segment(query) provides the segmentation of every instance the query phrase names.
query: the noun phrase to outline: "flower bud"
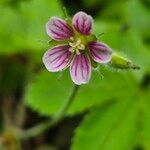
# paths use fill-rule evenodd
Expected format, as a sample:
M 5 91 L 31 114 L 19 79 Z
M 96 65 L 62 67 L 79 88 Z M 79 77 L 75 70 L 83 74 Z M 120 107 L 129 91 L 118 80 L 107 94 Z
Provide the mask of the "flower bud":
M 113 53 L 112 58 L 109 64 L 111 67 L 118 69 L 140 69 L 140 67 L 134 64 L 129 60 L 128 59 L 118 55 L 119 54 L 114 54 Z

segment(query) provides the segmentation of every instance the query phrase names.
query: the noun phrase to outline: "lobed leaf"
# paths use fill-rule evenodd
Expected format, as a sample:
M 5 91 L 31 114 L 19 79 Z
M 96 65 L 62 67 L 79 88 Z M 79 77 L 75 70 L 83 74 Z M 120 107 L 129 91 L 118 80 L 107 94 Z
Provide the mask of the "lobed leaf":
M 123 99 L 125 100 L 121 102 L 105 108 L 98 108 L 88 115 L 78 128 L 76 132 L 75 136 L 73 140 L 72 150 L 84 150 L 82 149 L 91 150 L 124 150 L 131 149 L 134 145 L 134 141 L 136 137 L 137 128 L 136 127 L 137 112 L 137 108 L 131 99 Z
M 121 100 L 122 97 L 127 97 L 127 98 L 134 94 L 134 93 L 136 89 L 136 80 L 134 84 L 134 82 L 129 82 L 134 79 L 132 79 L 132 74 L 130 77 L 129 73 L 119 73 L 110 72 L 105 70 L 104 73 L 105 78 L 103 80 L 98 73 L 93 71 L 93 72 L 92 78 L 89 84 L 83 85 L 81 86 L 77 95 L 68 112 L 69 115 L 71 115 L 85 111 L 96 105 L 98 105 L 108 102 L 106 101 L 117 100 Z M 45 70 L 40 73 L 35 80 L 35 81 L 28 86 L 27 91 L 25 94 L 25 100 L 27 100 L 27 104 L 32 108 L 39 112 L 40 114 L 47 115 L 53 115 L 58 111 L 68 98 L 71 93 L 73 83 L 72 82 L 68 71 L 64 72 L 59 81 L 58 79 L 58 75 L 60 74 L 53 73 L 49 73 L 49 72 Z M 128 76 L 125 75 L 128 74 Z

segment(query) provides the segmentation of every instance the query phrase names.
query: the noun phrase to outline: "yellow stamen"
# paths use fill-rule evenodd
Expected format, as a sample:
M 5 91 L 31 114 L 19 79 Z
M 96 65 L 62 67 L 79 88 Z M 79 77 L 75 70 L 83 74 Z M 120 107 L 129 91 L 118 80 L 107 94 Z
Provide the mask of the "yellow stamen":
M 83 50 L 85 49 L 85 45 L 83 44 L 81 44 L 77 46 L 78 49 Z
M 74 52 L 76 52 L 77 56 L 78 55 L 81 53 L 79 52 L 85 49 L 85 46 L 80 39 L 75 40 L 72 36 L 71 39 L 70 37 L 71 42 L 69 42 L 69 44 L 71 47 L 69 50 L 69 51 Z

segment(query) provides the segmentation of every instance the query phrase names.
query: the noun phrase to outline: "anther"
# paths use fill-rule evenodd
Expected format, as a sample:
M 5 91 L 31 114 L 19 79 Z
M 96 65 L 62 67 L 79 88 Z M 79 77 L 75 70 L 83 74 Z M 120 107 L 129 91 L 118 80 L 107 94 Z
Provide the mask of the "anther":
M 70 40 L 73 41 L 74 41 L 74 37 L 70 37 Z
M 69 45 L 72 47 L 68 49 L 70 50 L 68 51 L 72 52 L 76 52 L 77 55 L 79 55 L 81 50 L 84 50 L 85 49 L 85 45 L 81 43 L 83 42 L 79 39 L 75 40 L 74 41 L 74 37 L 72 37 L 70 38 L 71 42 L 70 40 Z
M 81 50 L 84 50 L 85 49 L 85 45 L 84 44 L 80 44 L 80 46 L 79 44 L 77 48 Z

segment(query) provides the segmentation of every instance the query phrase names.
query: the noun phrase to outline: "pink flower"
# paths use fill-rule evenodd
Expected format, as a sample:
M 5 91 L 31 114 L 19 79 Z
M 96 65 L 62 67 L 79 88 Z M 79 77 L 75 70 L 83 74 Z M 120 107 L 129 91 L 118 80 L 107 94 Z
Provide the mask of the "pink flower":
M 98 42 L 96 38 L 92 33 L 93 20 L 91 16 L 83 12 L 79 12 L 74 15 L 72 22 L 72 24 L 69 23 L 65 20 L 55 17 L 50 18 L 50 19 L 46 25 L 46 29 L 47 33 L 53 40 L 58 41 L 58 43 L 62 43 L 50 49 L 44 54 L 43 59 L 44 64 L 48 71 L 53 72 L 61 71 L 65 69 L 69 66 L 70 66 L 70 71 L 71 77 L 74 83 L 79 85 L 82 84 L 88 83 L 91 77 L 92 66 L 92 62 L 101 63 L 107 63 L 111 60 L 112 52 L 111 48 L 110 48 L 105 44 L 101 42 Z

